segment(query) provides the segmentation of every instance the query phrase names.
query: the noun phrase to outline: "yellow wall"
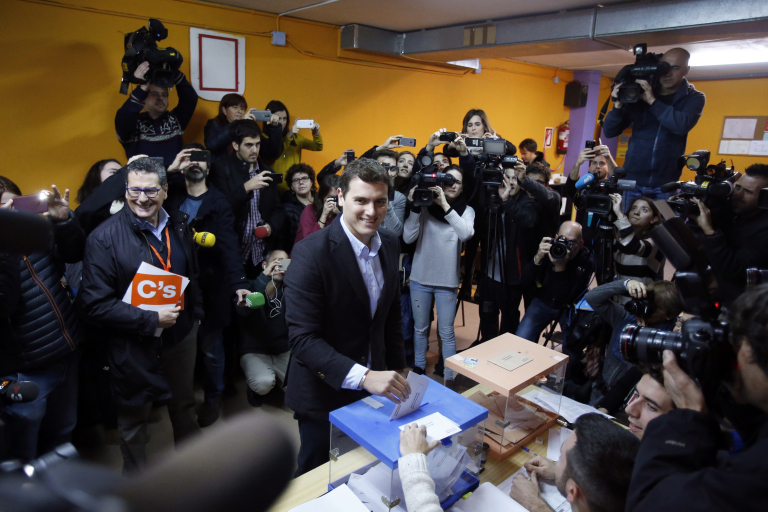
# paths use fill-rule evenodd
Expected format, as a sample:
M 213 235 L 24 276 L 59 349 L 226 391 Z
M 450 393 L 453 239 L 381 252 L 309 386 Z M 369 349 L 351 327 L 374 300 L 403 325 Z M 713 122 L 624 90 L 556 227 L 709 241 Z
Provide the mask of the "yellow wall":
M 420 147 L 438 127 L 457 131 L 468 108 L 485 108 L 496 131 L 516 144 L 526 136 L 542 142 L 545 126 L 557 126 L 568 118 L 568 109 L 562 106 L 565 85 L 573 76 L 560 70 L 560 84 L 554 84 L 555 69 L 497 60 L 484 61 L 483 73 L 473 74 L 402 59 L 373 57 L 338 50 L 338 28 L 325 25 L 282 19 L 279 25 L 294 46 L 272 47 L 268 32 L 275 29 L 275 16 L 184 0 L 62 0 L 55 4 L 40 0 L 4 0 L 2 10 L 4 23 L 0 38 L 3 72 L 0 81 L 2 120 L 0 127 L 0 174 L 11 177 L 27 194 L 54 184 L 76 191 L 92 162 L 114 156 L 124 163 L 126 158 L 114 132 L 114 114 L 127 97 L 119 94 L 123 34 L 138 29 L 150 16 L 162 19 L 170 33 L 163 45 L 176 47 L 186 58 L 181 70 L 189 74 L 189 26 L 246 36 L 246 97 L 251 107 L 263 108 L 271 98 L 284 101 L 294 117 L 312 118 L 321 124 L 326 149 L 321 153 L 304 152 L 304 160 L 318 169 L 352 147 L 359 154 L 395 133 L 416 138 Z M 217 103 L 201 100 L 184 139 L 202 141 L 204 122 L 216 115 Z M 546 158 L 556 166 L 560 160 L 551 149 Z M 177 98 L 171 93 L 171 107 Z
M 701 149 L 708 149 L 712 152 L 711 162 L 717 163 L 724 158 L 729 167 L 732 161 L 738 171 L 743 172 L 746 167 L 754 163 L 768 164 L 768 157 L 722 155 L 718 154 L 719 145 L 725 116 L 768 116 L 768 79 L 742 79 L 740 80 L 701 81 L 692 81 L 695 87 L 706 95 L 706 102 L 704 113 L 696 126 L 689 134 L 687 145 L 687 153 Z M 694 173 L 687 170 L 684 174 L 684 179 L 693 179 Z

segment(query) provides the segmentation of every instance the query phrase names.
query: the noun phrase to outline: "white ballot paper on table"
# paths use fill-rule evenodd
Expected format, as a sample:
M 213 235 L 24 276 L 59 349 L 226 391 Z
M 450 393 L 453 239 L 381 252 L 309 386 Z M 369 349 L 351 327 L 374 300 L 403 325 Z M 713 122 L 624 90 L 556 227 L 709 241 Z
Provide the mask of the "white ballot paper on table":
M 435 413 L 413 421 L 418 426 L 426 426 L 426 435 L 428 441 L 441 440 L 462 431 L 456 423 L 439 413 Z M 403 430 L 405 425 L 398 427 Z
M 509 497 L 509 492 L 505 493 L 501 490 L 489 482 L 485 482 L 466 499 L 459 499 L 450 509 L 451 512 L 486 512 L 490 511 L 505 512 L 527 512 L 525 508 Z
M 571 512 L 571 507 L 567 500 L 558 490 L 555 484 L 539 478 L 538 480 L 541 496 L 548 505 L 557 512 Z M 499 490 L 508 496 L 513 486 L 513 481 L 516 476 L 521 474 L 527 478 L 531 478 L 528 473 L 523 467 L 498 486 Z M 520 506 L 518 503 L 510 498 L 511 501 Z
M 126 303 L 145 310 L 159 311 L 177 306 L 189 282 L 188 278 L 156 267 L 145 262 L 142 262 L 124 296 L 122 300 Z M 154 336 L 158 337 L 162 332 L 163 328 L 156 328 Z
M 369 508 L 361 502 L 361 501 L 347 485 L 343 485 L 320 497 L 293 508 L 288 512 L 370 512 Z
M 555 462 L 559 460 L 562 445 L 567 438 L 573 431 L 562 426 L 560 430 L 553 429 L 549 429 L 547 452 L 546 457 L 550 460 Z
M 574 423 L 578 417 L 585 414 L 592 413 L 597 413 L 609 419 L 615 419 L 611 416 L 603 413 L 593 407 L 576 401 L 565 396 L 561 396 L 552 392 L 548 392 L 547 388 L 538 389 L 534 389 L 519 396 L 533 403 L 536 403 L 552 411 L 558 411 L 557 403 L 559 400 L 559 415 L 566 419 L 569 423 Z
M 533 360 L 532 358 L 525 356 L 519 352 L 514 350 L 509 350 L 490 359 L 488 361 L 509 371 L 511 371 Z
M 419 409 L 423 400 L 425 394 L 430 380 L 428 377 L 417 374 L 411 370 L 406 380 L 411 390 L 409 397 L 403 402 L 398 403 L 395 407 L 391 415 L 390 420 L 395 420 Z

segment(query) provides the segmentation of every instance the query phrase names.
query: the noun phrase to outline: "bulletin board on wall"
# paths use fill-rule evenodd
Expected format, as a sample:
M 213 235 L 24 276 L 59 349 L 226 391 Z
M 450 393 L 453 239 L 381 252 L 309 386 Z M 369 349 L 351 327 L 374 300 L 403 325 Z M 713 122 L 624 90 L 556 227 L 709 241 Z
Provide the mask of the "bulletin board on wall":
M 768 156 L 768 116 L 725 116 L 723 126 L 718 153 L 722 155 L 737 155 Z

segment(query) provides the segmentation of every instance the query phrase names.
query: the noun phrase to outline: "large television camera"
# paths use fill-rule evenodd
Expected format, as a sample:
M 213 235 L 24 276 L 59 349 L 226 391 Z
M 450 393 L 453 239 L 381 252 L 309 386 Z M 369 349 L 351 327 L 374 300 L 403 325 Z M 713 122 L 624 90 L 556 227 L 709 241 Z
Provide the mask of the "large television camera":
M 635 190 L 637 181 L 624 179 L 627 173 L 622 167 L 616 167 L 609 179 L 600 181 L 594 177 L 592 180 L 579 181 L 584 184 L 574 199 L 575 208 L 579 209 L 586 208 L 589 213 L 595 216 L 598 216 L 608 222 L 613 212 L 612 202 L 609 194 L 618 193 Z
M 701 200 L 710 210 L 725 207 L 732 194 L 735 182 L 741 177 L 741 173 L 735 171 L 734 167 L 727 168 L 724 160 L 716 165 L 708 165 L 710 157 L 710 150 L 698 150 L 692 154 L 682 156 L 686 167 L 696 173 L 695 180 L 687 182 L 670 182 L 661 187 L 661 192 L 670 192 L 677 191 L 676 198 L 668 201 L 668 203 L 678 216 L 686 218 L 690 215 L 699 215 L 699 206 L 691 200 L 695 198 Z
M 496 207 L 501 204 L 500 198 L 498 194 L 498 188 L 503 184 L 504 170 L 514 168 L 519 160 L 517 156 L 510 155 L 506 155 L 507 141 L 503 139 L 488 139 L 482 139 L 483 152 L 476 157 L 476 176 L 485 192 L 487 203 L 490 207 Z
M 169 32 L 158 19 L 150 19 L 148 27 L 143 27 L 133 32 L 126 34 L 124 38 L 124 47 L 125 51 L 122 61 L 123 76 L 120 90 L 120 94 L 128 94 L 128 83 L 141 84 L 148 82 L 158 87 L 169 88 L 173 86 L 176 73 L 183 61 L 182 54 L 172 47 L 162 48 L 158 47 L 157 42 L 167 38 Z M 137 66 L 146 61 L 150 66 L 149 70 L 145 75 L 145 80 L 139 80 L 134 76 Z
M 666 202 L 660 200 L 655 203 L 665 221 L 650 232 L 650 236 L 670 263 L 676 268 L 675 279 L 684 307 L 684 311 L 695 316 L 683 322 L 681 332 L 672 332 L 635 325 L 627 326 L 620 335 L 621 351 L 624 359 L 632 364 L 647 363 L 662 364 L 663 350 L 671 350 L 675 355 L 681 368 L 698 384 L 708 402 L 714 400 L 715 394 L 723 380 L 729 380 L 735 366 L 735 356 L 730 344 L 728 323 L 722 317 L 717 283 L 702 246 L 686 225 L 683 218 L 678 216 Z
M 634 46 L 633 51 L 636 60 L 634 64 L 623 67 L 615 77 L 614 83 L 623 83 L 619 88 L 618 101 L 627 104 L 634 104 L 639 102 L 644 92 L 641 86 L 635 80 L 646 80 L 655 91 L 658 87 L 660 78 L 668 74 L 670 70 L 670 65 L 666 62 L 661 61 L 662 55 L 647 52 L 647 44 L 643 43 Z
M 413 193 L 413 204 L 416 206 L 422 206 L 427 207 L 432 205 L 434 200 L 434 192 L 429 188 L 437 186 L 453 185 L 456 181 L 453 175 L 443 172 L 439 172 L 432 156 L 428 154 L 425 154 L 420 157 L 421 170 L 412 176 L 411 186 L 417 186 Z

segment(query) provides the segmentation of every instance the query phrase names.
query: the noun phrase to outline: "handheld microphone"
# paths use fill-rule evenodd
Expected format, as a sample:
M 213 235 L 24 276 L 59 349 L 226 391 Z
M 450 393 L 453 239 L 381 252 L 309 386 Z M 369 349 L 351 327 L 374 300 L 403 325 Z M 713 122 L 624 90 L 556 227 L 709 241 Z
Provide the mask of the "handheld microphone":
M 246 306 L 252 309 L 258 309 L 264 306 L 265 302 L 265 298 L 263 294 L 259 292 L 248 294 L 245 299 Z
M 595 180 L 595 174 L 588 173 L 583 176 L 576 182 L 575 187 L 577 190 L 581 190 L 587 186 L 593 181 Z
M 0 401 L 6 404 L 27 403 L 34 401 L 39 396 L 39 387 L 35 382 L 29 381 L 0 381 Z
M 216 241 L 216 238 L 214 234 L 209 232 L 198 232 L 194 234 L 193 238 L 196 243 L 204 247 L 213 247 Z

